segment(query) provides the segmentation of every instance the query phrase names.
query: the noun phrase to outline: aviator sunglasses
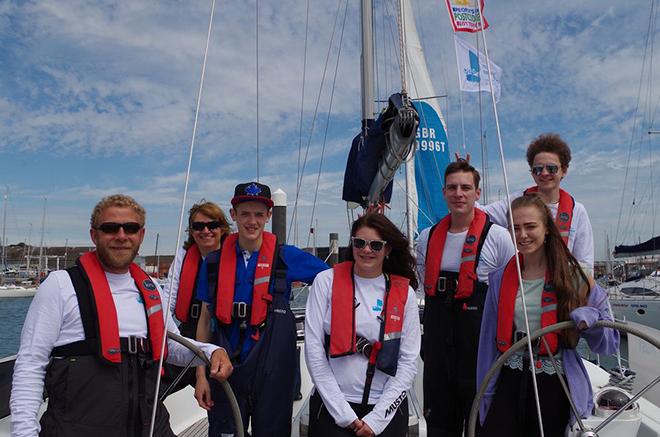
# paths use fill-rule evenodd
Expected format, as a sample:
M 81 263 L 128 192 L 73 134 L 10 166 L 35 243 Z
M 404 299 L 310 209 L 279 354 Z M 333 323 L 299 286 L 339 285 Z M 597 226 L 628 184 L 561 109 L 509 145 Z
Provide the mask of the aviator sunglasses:
M 110 222 L 105 222 L 95 227 L 95 229 L 100 231 L 106 234 L 117 234 L 121 228 L 124 230 L 125 234 L 136 234 L 144 227 L 140 224 L 135 222 L 120 223 Z
M 550 164 L 546 165 L 537 165 L 532 167 L 531 169 L 531 173 L 536 176 L 540 176 L 545 168 L 546 169 L 548 173 L 552 175 L 556 174 L 559 170 L 559 166 L 554 164 Z
M 206 229 L 207 227 L 209 231 L 212 231 L 221 227 L 221 223 L 219 221 L 215 220 L 213 221 L 206 222 L 196 221 L 191 224 L 191 228 L 196 231 L 203 231 L 205 227 Z
M 356 237 L 351 237 L 352 245 L 357 249 L 361 249 L 365 248 L 368 243 L 370 249 L 374 252 L 378 252 L 382 250 L 387 243 L 386 241 L 382 240 L 367 240 L 362 238 Z

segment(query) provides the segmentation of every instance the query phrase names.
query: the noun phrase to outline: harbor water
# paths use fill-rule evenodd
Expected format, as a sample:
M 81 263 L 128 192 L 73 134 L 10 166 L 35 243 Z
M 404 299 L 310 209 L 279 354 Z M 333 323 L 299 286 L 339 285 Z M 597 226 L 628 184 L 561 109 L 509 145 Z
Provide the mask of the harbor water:
M 26 314 L 32 300 L 31 296 L 26 298 L 4 298 L 0 299 L 0 358 L 16 354 L 20 343 L 20 335 Z

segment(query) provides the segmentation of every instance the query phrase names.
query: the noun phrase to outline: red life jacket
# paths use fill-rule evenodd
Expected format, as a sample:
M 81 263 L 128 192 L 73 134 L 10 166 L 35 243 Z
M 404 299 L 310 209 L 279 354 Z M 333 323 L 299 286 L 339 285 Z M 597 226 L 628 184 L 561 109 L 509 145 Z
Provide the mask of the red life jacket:
M 559 189 L 559 201 L 555 223 L 565 244 L 568 245 L 569 234 L 572 221 L 575 202 L 574 198 L 567 192 L 562 189 Z M 524 192 L 524 196 L 538 192 L 538 186 L 528 188 Z
M 273 233 L 263 232 L 263 240 L 259 252 L 259 257 L 255 271 L 250 319 L 250 326 L 258 327 L 265 321 L 269 305 L 272 301 L 272 296 L 269 292 L 269 286 L 275 262 L 275 254 L 277 246 L 277 238 Z M 216 295 L 216 316 L 220 323 L 227 325 L 232 324 L 232 312 L 234 300 L 237 259 L 236 246 L 238 239 L 238 233 L 233 233 L 226 238 L 222 247 Z M 258 336 L 258 331 L 254 334 Z
M 499 351 L 503 353 L 513 345 L 515 301 L 518 293 L 519 285 L 515 256 L 507 263 L 503 273 L 499 294 L 496 343 Z M 546 270 L 546 275 L 544 287 L 541 296 L 541 305 L 542 309 L 541 320 L 541 325 L 543 328 L 557 323 L 557 296 L 550 281 L 550 274 Z M 544 335 L 553 355 L 557 352 L 558 344 L 558 334 L 555 332 Z M 540 341 L 539 354 L 548 355 L 547 350 L 543 341 Z M 520 255 L 521 269 L 522 267 L 522 255 Z
M 330 357 L 334 358 L 354 354 L 356 350 L 356 332 L 355 309 L 354 305 L 355 293 L 353 278 L 353 262 L 345 262 L 334 265 L 333 270 L 332 301 L 330 343 Z M 383 317 L 385 324 L 383 332 L 383 338 L 373 346 L 375 350 L 379 350 L 375 366 L 382 371 L 392 376 L 396 374 L 404 312 L 408 296 L 409 279 L 396 275 L 387 275 L 386 280 L 386 290 Z
M 91 287 L 93 298 L 93 304 L 96 310 L 101 357 L 112 363 L 121 363 L 120 340 L 117 313 L 105 272 L 98 259 L 96 252 L 89 252 L 82 255 L 79 259 L 79 264 Z M 164 339 L 164 323 L 163 310 L 160 296 L 156 286 L 148 275 L 135 263 L 131 263 L 129 271 L 139 290 L 145 307 L 145 312 L 147 317 L 148 335 L 151 345 L 153 360 L 160 360 L 161 345 Z M 164 351 L 167 357 L 167 344 Z
M 454 297 L 458 299 L 465 299 L 470 297 L 474 290 L 474 282 L 479 280 L 476 271 L 479 256 L 480 242 L 485 239 L 490 225 L 490 221 L 487 215 L 480 209 L 474 207 L 474 217 L 468 230 L 461 255 L 461 262 L 459 271 L 457 291 Z M 426 254 L 424 286 L 426 295 L 435 297 L 437 290 L 437 284 L 441 269 L 443 252 L 446 239 L 451 223 L 451 215 L 450 213 L 430 230 Z
M 179 285 L 177 293 L 177 300 L 175 310 L 175 314 L 178 320 L 184 323 L 188 321 L 191 303 L 193 298 L 193 291 L 195 290 L 197 277 L 201 260 L 201 254 L 197 245 L 193 244 L 186 251 L 182 264 L 179 281 Z

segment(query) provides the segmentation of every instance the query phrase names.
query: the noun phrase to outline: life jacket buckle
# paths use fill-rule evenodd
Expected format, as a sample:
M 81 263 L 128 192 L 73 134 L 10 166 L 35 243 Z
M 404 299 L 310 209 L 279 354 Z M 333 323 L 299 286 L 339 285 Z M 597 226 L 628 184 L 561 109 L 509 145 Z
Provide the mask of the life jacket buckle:
M 232 317 L 237 318 L 246 318 L 248 314 L 248 304 L 245 302 L 234 302 L 233 305 Z
M 137 354 L 138 350 L 138 342 L 139 338 L 135 336 L 129 336 L 127 339 L 127 345 L 128 353 L 133 355 Z
M 199 303 L 193 303 L 190 308 L 190 317 L 194 319 L 198 319 L 200 317 L 201 311 L 201 304 Z
M 447 282 L 446 277 L 441 276 L 438 278 L 437 287 L 437 291 L 440 292 L 445 292 L 447 287 Z

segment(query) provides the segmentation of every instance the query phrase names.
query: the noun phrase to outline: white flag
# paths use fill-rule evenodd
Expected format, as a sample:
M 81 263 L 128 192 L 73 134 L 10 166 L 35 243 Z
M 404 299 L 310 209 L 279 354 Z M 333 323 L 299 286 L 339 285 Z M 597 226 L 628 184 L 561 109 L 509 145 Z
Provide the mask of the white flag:
M 495 100 L 499 102 L 501 89 L 501 79 L 502 69 L 491 61 L 488 68 L 487 65 L 486 56 L 471 45 L 454 35 L 460 89 L 461 91 L 472 92 L 476 92 L 483 91 L 490 92 L 490 82 L 488 77 L 489 71 L 492 71 L 492 83 Z

